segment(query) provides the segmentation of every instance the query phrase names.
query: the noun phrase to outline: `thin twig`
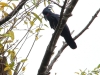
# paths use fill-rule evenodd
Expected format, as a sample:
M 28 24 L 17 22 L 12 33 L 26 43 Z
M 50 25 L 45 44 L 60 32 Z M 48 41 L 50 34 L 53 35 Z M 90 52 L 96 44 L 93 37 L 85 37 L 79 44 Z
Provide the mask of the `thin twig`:
M 37 39 L 37 35 L 38 36 L 40 32 L 41 31 L 37 32 L 35 39 L 32 44 L 32 45 L 25 59 L 29 59 L 28 58 L 32 50 L 35 43 Z M 25 62 L 23 62 L 23 63 L 18 71 L 17 75 L 19 73 L 23 66 L 24 66 Z M 39 27 L 41 28 L 43 25 L 40 24 Z
M 62 6 L 55 2 L 56 1 L 50 0 L 48 1 L 50 1 L 62 8 Z

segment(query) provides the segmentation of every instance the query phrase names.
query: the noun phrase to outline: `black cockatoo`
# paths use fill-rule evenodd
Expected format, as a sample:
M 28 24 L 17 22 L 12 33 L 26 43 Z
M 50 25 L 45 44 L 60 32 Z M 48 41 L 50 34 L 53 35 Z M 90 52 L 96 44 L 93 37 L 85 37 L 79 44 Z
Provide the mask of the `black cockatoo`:
M 50 27 L 54 29 L 54 31 L 58 23 L 59 19 L 59 15 L 54 13 L 50 10 L 52 6 L 50 5 L 45 8 L 44 9 L 42 13 L 43 13 L 45 20 L 48 20 L 50 24 Z M 61 34 L 61 35 L 65 40 L 69 46 L 73 49 L 77 48 L 77 46 L 72 37 L 71 36 L 70 31 L 67 25 L 65 25 L 63 30 Z

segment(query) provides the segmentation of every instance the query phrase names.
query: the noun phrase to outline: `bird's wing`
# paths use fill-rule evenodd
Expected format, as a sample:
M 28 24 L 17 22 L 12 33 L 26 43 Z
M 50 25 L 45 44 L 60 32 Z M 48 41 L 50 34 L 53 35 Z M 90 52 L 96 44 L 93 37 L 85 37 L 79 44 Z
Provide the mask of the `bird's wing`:
M 57 21 L 59 21 L 60 15 L 56 14 L 52 15 L 55 17 Z
M 52 20 L 50 24 L 55 31 L 55 29 L 59 20 L 59 15 L 58 14 L 54 14 L 53 12 L 51 19 L 52 17 Z

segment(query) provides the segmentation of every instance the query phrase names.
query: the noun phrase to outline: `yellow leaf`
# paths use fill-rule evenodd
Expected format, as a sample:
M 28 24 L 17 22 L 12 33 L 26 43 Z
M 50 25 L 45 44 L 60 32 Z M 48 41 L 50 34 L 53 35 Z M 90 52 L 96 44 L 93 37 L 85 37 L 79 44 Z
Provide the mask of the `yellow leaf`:
M 25 22 L 23 23 L 27 25 L 29 23 L 27 21 L 23 21 Z
M 6 11 L 2 11 L 2 13 L 3 13 L 5 17 L 9 15 L 8 14 Z
M 0 2 L 0 6 L 4 6 L 2 7 L 8 6 L 8 4 L 4 2 Z
M 24 67 L 23 66 L 22 71 L 25 71 L 26 67 Z
M 33 26 L 34 24 L 34 22 L 32 21 L 30 21 L 30 25 Z
M 8 66 L 4 68 L 4 71 L 10 70 L 10 67 Z
M 22 59 L 21 62 L 23 62 L 27 61 L 27 59 Z
M 11 40 L 14 40 L 14 32 L 12 31 L 8 31 L 8 33 L 11 38 Z
M 0 10 L 4 10 L 4 7 L 9 6 L 8 4 L 4 2 L 0 2 Z
M 40 30 L 40 28 L 38 28 L 34 31 L 37 32 L 41 31 Z
M 37 41 L 39 39 L 37 35 L 35 38 Z
M 3 6 L 0 6 L 0 9 L 1 11 L 5 9 L 4 8 Z
M 12 75 L 12 71 L 10 70 L 8 70 L 8 75 Z

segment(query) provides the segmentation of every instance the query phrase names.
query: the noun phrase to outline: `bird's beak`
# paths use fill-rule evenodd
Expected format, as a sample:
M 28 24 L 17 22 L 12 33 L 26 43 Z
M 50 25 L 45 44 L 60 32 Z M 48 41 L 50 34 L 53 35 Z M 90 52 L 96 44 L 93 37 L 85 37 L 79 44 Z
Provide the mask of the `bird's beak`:
M 48 16 L 44 15 L 44 18 L 47 22 L 47 17 Z

